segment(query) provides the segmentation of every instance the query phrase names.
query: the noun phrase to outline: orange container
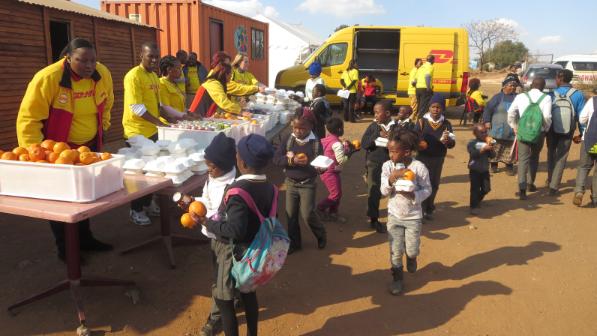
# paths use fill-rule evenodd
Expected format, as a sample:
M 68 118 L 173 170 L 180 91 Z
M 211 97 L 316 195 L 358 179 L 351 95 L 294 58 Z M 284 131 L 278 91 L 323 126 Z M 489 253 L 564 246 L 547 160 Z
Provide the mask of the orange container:
M 172 0 L 168 1 L 150 0 L 102 0 L 101 9 L 106 12 L 139 21 L 160 29 L 158 42 L 162 55 L 174 54 L 180 49 L 197 52 L 200 61 L 208 67 L 212 54 L 223 49 L 233 57 L 240 51 L 246 52 L 250 59 L 250 70 L 261 83 L 268 84 L 268 24 L 238 14 L 205 4 L 198 0 Z

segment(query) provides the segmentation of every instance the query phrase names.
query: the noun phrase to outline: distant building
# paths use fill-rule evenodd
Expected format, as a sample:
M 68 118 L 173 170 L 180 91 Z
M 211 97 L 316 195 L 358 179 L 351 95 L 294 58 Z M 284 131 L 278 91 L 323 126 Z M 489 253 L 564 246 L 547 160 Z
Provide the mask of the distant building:
M 313 51 L 322 44 L 322 40 L 317 36 L 302 25 L 289 24 L 260 14 L 252 18 L 269 24 L 269 85 L 274 86 L 276 76 L 279 71 L 294 65 L 298 62 L 302 62 Z

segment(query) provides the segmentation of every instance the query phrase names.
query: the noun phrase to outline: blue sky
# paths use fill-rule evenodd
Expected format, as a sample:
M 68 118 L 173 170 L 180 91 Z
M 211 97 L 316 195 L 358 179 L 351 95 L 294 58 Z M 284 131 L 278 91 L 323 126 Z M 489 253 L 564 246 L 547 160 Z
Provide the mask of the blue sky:
M 519 39 L 533 52 L 552 53 L 558 56 L 575 53 L 597 53 L 597 34 L 591 33 L 591 27 L 597 20 L 597 1 L 583 0 L 566 2 L 549 0 L 539 1 L 464 1 L 458 0 L 444 1 L 384 0 L 293 0 L 281 1 L 259 0 L 205 0 L 203 1 L 227 9 L 237 11 L 249 16 L 259 13 L 264 13 L 290 23 L 301 23 L 324 39 L 340 24 L 383 25 L 420 25 L 438 27 L 458 27 L 474 20 L 502 18 L 513 24 L 519 33 Z M 73 0 L 94 7 L 99 9 L 99 0 Z

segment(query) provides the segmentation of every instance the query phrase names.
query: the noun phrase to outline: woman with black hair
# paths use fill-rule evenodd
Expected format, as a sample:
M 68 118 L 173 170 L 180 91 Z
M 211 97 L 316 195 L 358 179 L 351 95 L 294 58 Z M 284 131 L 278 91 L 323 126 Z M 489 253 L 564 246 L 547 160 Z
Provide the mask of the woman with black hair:
M 16 127 L 19 146 L 26 147 L 48 139 L 60 142 L 67 142 L 72 149 L 85 145 L 93 151 L 102 151 L 103 134 L 110 126 L 110 113 L 114 100 L 111 74 L 107 67 L 96 61 L 96 52 L 94 47 L 87 39 L 75 38 L 69 42 L 58 61 L 38 71 L 28 85 L 18 113 Z M 113 246 L 101 242 L 94 238 L 89 226 L 89 220 L 77 223 L 81 250 L 88 251 L 104 251 L 111 250 Z M 59 258 L 64 262 L 66 256 L 64 230 L 66 223 L 50 221 L 51 228 L 55 237 Z
M 160 60 L 159 65 L 160 73 L 162 77 L 160 79 L 159 90 L 160 102 L 162 105 L 169 106 L 179 112 L 183 112 L 186 110 L 185 105 L 185 83 L 179 80 L 182 74 L 180 61 L 175 57 L 171 55 L 167 55 Z

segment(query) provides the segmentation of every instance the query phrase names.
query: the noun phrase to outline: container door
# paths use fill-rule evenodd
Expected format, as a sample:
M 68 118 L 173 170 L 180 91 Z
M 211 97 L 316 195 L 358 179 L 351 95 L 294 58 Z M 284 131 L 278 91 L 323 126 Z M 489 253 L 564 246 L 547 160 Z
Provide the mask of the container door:
M 210 55 L 214 55 L 216 52 L 224 50 L 223 31 L 223 24 L 221 21 L 210 19 L 209 31 L 210 41 Z
M 456 40 L 456 35 L 453 29 L 433 29 L 432 31 L 424 28 L 402 28 L 400 51 L 402 56 L 399 60 L 398 96 L 403 96 L 407 95 L 409 74 L 414 65 L 416 58 L 420 58 L 425 59 L 427 55 L 431 54 L 435 55 L 433 83 L 434 91 L 443 93 L 448 98 L 452 89 L 452 85 L 456 85 L 457 77 L 455 73 L 454 60 Z

